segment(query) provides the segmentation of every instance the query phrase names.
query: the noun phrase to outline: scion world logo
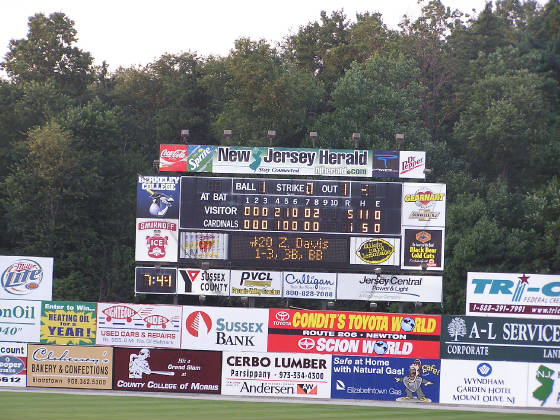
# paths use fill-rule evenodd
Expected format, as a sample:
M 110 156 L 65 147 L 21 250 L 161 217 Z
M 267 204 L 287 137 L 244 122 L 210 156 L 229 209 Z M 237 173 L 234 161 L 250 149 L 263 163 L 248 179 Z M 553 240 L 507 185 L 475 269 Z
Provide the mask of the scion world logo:
M 23 295 L 28 294 L 39 287 L 40 284 L 43 279 L 43 268 L 36 262 L 29 259 L 19 259 L 4 270 L 0 279 L 2 287 L 7 292 L 14 295 Z

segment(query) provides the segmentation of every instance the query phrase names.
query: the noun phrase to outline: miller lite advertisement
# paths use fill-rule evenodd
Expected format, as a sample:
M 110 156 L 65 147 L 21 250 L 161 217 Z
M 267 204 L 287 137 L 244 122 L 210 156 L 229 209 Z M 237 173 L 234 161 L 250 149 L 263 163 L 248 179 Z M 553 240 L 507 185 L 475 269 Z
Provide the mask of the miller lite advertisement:
M 155 263 L 158 262 L 177 262 L 178 246 L 178 226 L 177 219 L 136 219 L 136 250 L 135 257 L 136 261 L 143 261 Z
M 11 256 L 0 256 L 0 299 L 50 300 L 52 299 L 53 276 L 53 258 L 41 257 Z
M 345 312 L 279 309 L 270 309 L 269 320 L 268 352 L 290 352 L 353 355 L 383 357 L 439 358 L 441 317 L 433 315 Z

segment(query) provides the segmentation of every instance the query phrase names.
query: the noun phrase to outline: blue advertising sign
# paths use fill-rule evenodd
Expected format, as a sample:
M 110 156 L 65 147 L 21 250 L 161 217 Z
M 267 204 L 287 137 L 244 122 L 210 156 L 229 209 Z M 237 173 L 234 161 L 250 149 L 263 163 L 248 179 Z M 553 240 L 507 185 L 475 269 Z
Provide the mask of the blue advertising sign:
M 439 402 L 440 378 L 440 359 L 386 358 L 382 358 L 359 356 L 333 356 L 332 363 L 332 375 L 331 398 L 384 400 L 389 401 L 424 402 Z
M 179 215 L 179 205 L 180 177 L 166 176 L 161 176 L 139 175 L 137 186 L 137 218 L 155 218 L 178 219 Z

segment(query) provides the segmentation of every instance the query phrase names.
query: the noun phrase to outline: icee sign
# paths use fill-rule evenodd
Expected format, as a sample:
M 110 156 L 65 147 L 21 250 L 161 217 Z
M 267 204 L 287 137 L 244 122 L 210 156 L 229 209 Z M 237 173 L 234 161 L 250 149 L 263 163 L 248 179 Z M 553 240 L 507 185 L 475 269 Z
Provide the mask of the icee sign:
M 504 314 L 514 314 L 518 317 L 533 318 L 552 318 L 557 319 L 560 315 L 560 275 L 547 275 L 516 273 L 491 273 L 469 272 L 467 279 L 466 308 L 466 315 L 502 316 Z

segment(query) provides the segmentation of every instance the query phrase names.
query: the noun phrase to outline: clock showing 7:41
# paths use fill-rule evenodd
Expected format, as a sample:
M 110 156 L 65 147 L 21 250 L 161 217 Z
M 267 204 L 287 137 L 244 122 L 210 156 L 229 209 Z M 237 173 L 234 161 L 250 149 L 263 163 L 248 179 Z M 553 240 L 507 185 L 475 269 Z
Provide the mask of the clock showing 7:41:
M 177 289 L 176 284 L 177 272 L 176 268 L 154 267 L 136 267 L 135 272 L 135 293 L 147 293 L 166 294 L 176 294 Z

